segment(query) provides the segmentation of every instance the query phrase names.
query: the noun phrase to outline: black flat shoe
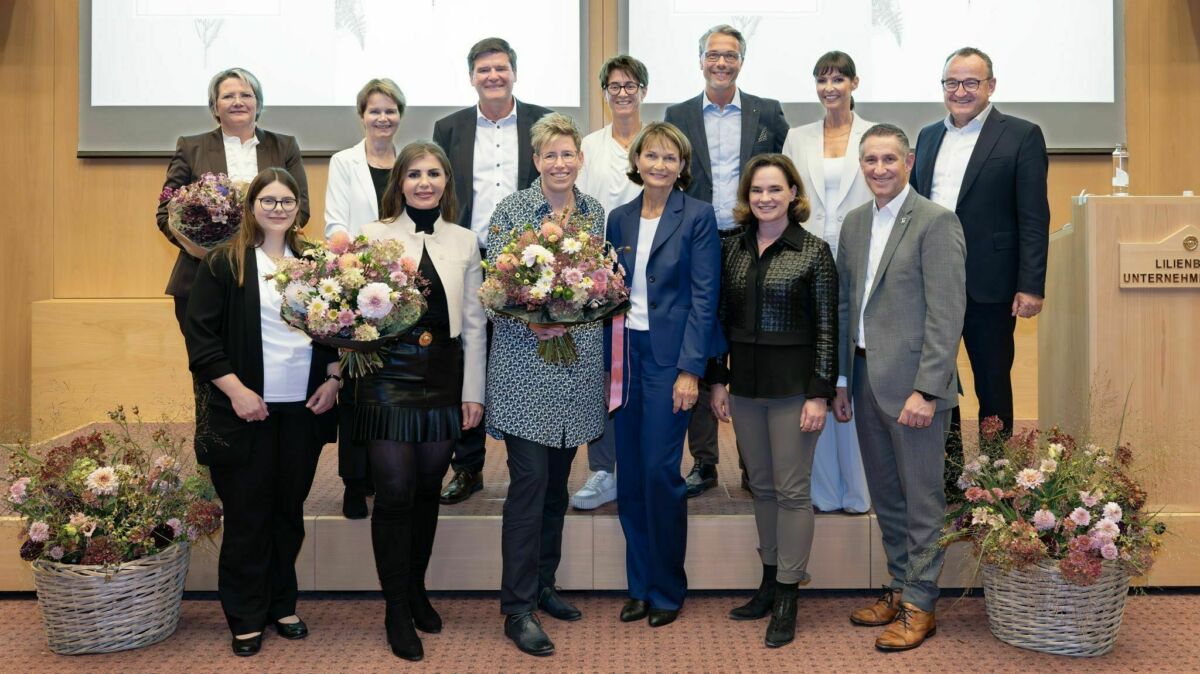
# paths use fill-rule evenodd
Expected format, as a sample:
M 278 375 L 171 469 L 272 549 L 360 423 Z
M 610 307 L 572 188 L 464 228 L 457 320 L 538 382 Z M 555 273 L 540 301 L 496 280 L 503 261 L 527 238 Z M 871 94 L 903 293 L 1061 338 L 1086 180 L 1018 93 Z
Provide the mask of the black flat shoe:
M 440 502 L 444 505 L 452 505 L 465 501 L 474 493 L 482 490 L 483 486 L 481 470 L 462 470 L 455 472 L 453 477 L 440 494 Z
M 685 478 L 686 492 L 687 498 L 692 498 L 700 495 L 717 484 L 717 470 L 715 465 L 697 462 L 689 473 Z
M 582 617 L 581 611 L 567 601 L 558 593 L 556 588 L 544 587 L 539 593 L 537 603 L 539 608 L 547 614 L 556 619 L 566 621 L 576 621 Z
M 649 610 L 649 605 L 647 601 L 631 598 L 625 603 L 620 612 L 620 620 L 623 622 L 635 622 L 646 618 Z
M 262 632 L 256 636 L 242 639 L 235 637 L 232 638 L 232 650 L 235 655 L 241 657 L 247 657 L 255 655 L 261 650 L 262 640 Z
M 369 513 L 365 494 L 360 490 L 347 487 L 344 489 L 342 512 L 344 517 L 353 520 L 363 519 L 367 517 Z
M 535 656 L 547 656 L 553 654 L 555 649 L 554 645 L 542 628 L 535 614 L 530 612 L 506 616 L 504 624 L 505 635 L 523 652 Z
M 423 645 L 415 630 L 411 617 L 407 611 L 396 609 L 385 612 L 385 630 L 389 647 L 395 656 L 415 663 L 423 659 Z
M 293 640 L 303 639 L 309 635 L 309 630 L 304 622 L 301 620 L 295 623 L 282 623 L 277 621 L 274 623 L 277 633 L 282 637 L 286 639 Z
M 679 614 L 679 610 L 649 608 L 648 613 L 648 622 L 651 627 L 659 627 L 667 625 L 675 621 Z

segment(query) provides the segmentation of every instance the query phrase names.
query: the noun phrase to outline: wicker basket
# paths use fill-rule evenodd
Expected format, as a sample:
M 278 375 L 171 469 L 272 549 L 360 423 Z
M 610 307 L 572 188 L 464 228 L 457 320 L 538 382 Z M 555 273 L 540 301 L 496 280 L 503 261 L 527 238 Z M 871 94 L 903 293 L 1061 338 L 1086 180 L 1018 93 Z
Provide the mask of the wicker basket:
M 188 542 L 180 542 L 154 555 L 125 563 L 113 569 L 97 566 L 64 564 L 43 560 L 33 562 L 33 574 L 50 649 L 55 653 L 67 655 L 121 651 L 153 644 L 171 635 L 177 627 L 190 555 Z
M 1062 577 L 1056 563 L 1044 561 L 1023 570 L 1007 571 L 986 564 L 982 566 L 986 605 L 990 630 L 998 639 L 1018 647 L 1052 654 L 1078 656 L 1099 656 L 1113 650 L 1121 623 L 1130 580 L 1130 576 L 1114 563 L 1105 562 L 1101 576 L 1092 586 L 1081 586 L 1068 583 Z

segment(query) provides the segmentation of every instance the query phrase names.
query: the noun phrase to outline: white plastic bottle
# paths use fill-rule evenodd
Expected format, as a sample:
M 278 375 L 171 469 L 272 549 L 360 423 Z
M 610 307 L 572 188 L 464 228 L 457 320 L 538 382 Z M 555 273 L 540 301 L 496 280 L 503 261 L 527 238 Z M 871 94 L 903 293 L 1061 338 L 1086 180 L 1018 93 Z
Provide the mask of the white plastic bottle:
M 1129 196 L 1129 175 L 1128 171 L 1129 153 L 1126 145 L 1122 143 L 1118 143 L 1112 155 L 1113 161 L 1112 196 Z

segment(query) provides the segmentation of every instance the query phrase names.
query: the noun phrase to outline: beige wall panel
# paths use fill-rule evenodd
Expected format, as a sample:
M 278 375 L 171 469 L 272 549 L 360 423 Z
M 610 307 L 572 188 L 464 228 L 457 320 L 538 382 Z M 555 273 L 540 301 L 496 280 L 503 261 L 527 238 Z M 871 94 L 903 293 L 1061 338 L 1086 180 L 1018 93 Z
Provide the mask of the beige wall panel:
M 47 437 L 92 421 L 103 420 L 105 412 L 117 404 L 138 405 L 144 418 L 155 421 L 165 416 L 171 420 L 190 421 L 193 413 L 193 401 L 184 345 L 168 299 L 152 300 L 49 300 L 33 304 L 32 392 L 34 437 Z

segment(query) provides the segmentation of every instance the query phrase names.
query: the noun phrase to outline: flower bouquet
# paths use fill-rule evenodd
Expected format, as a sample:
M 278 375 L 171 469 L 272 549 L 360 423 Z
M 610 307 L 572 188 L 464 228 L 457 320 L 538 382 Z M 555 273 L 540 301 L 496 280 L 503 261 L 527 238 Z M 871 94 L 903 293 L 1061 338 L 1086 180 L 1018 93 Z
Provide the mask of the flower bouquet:
M 233 181 L 224 173 L 205 173 L 196 182 L 174 189 L 165 187 L 159 197 L 160 202 L 167 202 L 168 225 L 175 236 L 184 239 L 198 247 L 209 250 L 232 237 L 237 231 L 241 222 L 245 185 Z
M 1055 427 L 1043 440 L 1036 429 L 1005 439 L 1001 433 L 1003 424 L 992 416 L 981 424 L 980 454 L 964 466 L 957 485 L 962 495 L 948 512 L 943 544 L 968 539 L 982 563 L 991 630 L 1001 639 L 1018 646 L 1063 654 L 1094 655 L 1112 650 L 1130 578 L 1147 573 L 1160 546 L 1165 525 L 1146 509 L 1147 494 L 1130 475 L 1133 451 L 1126 443 L 1109 448 L 1080 443 Z
M 627 311 L 629 306 L 624 270 L 618 265 L 616 252 L 606 241 L 589 233 L 587 220 L 576 213 L 566 212 L 557 220 L 547 219 L 539 225 L 528 224 L 510 231 L 510 238 L 493 261 L 484 263 L 487 278 L 480 288 L 481 302 L 491 311 L 530 323 L 573 325 L 597 321 Z M 568 334 L 539 342 L 538 353 L 548 364 L 571 365 L 578 357 L 572 336 Z
M 21 444 L 11 447 L 6 505 L 26 520 L 19 556 L 33 563 L 34 578 L 51 649 L 59 653 L 109 652 L 154 643 L 171 634 L 177 625 L 191 543 L 220 529 L 222 511 L 206 473 L 185 469 L 179 459 L 189 439 L 163 429 L 131 428 L 123 408 L 108 413 L 116 430 L 83 435 L 46 450 Z
M 399 241 L 387 239 L 370 241 L 361 235 L 352 241 L 346 232 L 337 232 L 326 242 L 313 244 L 298 257 L 281 259 L 276 272 L 267 276 L 283 296 L 281 315 L 284 321 L 311 336 L 314 341 L 341 349 L 342 367 L 350 377 L 360 377 L 382 366 L 382 359 L 377 352 L 380 346 L 410 330 L 422 316 L 427 306 L 424 291 L 428 283 L 418 272 L 418 261 L 404 254 L 404 247 Z

